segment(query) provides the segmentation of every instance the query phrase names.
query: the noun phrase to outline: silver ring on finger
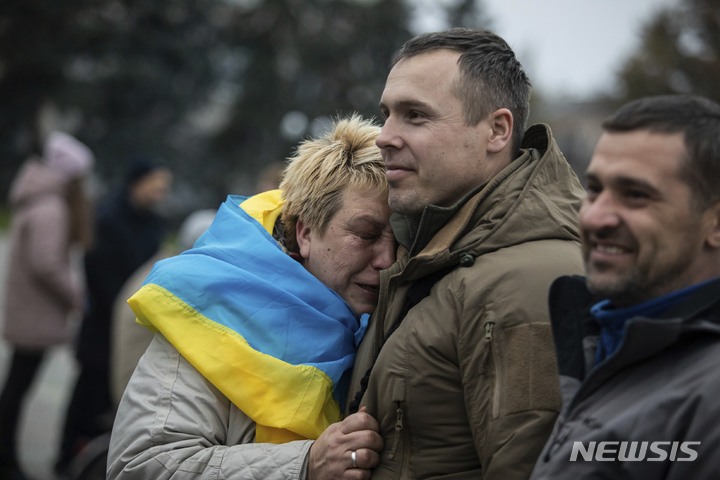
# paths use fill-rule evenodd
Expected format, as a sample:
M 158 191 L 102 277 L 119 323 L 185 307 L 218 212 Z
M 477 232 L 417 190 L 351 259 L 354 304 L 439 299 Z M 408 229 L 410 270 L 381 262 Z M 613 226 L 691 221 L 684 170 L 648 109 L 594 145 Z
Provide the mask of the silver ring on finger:
M 356 460 L 356 451 L 352 451 L 351 454 L 351 462 L 352 468 L 358 468 L 358 466 Z

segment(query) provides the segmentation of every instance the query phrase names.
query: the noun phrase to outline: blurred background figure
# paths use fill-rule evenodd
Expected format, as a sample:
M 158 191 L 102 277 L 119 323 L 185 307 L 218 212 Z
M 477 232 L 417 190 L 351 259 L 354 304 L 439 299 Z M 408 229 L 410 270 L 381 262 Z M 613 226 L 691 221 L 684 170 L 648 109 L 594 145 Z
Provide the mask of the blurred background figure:
M 109 376 L 111 321 L 113 305 L 122 286 L 135 271 L 157 253 L 165 234 L 164 219 L 155 211 L 169 192 L 173 178 L 171 171 L 163 164 L 151 158 L 140 156 L 133 159 L 119 191 L 110 193 L 98 206 L 95 221 L 95 237 L 92 249 L 86 253 L 84 262 L 88 299 L 87 309 L 81 323 L 76 349 L 79 373 L 66 413 L 59 455 L 55 468 L 57 474 L 62 475 L 71 461 L 91 439 L 111 430 L 114 412 L 110 394 Z
M 131 376 L 140 358 L 150 343 L 154 335 L 149 329 L 136 323 L 134 313 L 128 304 L 127 299 L 137 292 L 157 261 L 180 253 L 192 247 L 197 239 L 205 232 L 212 222 L 217 211 L 213 209 L 204 209 L 193 212 L 185 219 L 179 229 L 176 242 L 164 247 L 152 258 L 135 271 L 125 283 L 116 299 L 113 309 L 111 339 L 111 392 L 113 408 L 116 408 Z
M 18 422 L 25 395 L 37 374 L 39 366 L 48 347 L 68 342 L 70 338 L 70 314 L 82 312 L 82 289 L 77 273 L 72 271 L 71 250 L 74 246 L 86 247 L 90 245 L 92 233 L 88 204 L 84 190 L 84 180 L 94 165 L 94 155 L 87 146 L 67 134 L 56 132 L 50 134 L 44 148 L 42 158 L 32 157 L 26 161 L 12 183 L 9 198 L 12 211 L 9 269 L 6 281 L 6 298 L 3 336 L 12 348 L 11 364 L 0 399 L 0 479 L 24 479 L 17 457 Z

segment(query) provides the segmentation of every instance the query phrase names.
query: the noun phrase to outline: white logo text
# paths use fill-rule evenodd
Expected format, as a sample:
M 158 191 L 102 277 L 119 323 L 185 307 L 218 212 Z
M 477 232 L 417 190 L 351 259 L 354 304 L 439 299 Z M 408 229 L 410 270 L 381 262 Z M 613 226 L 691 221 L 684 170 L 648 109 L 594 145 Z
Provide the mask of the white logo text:
M 693 449 L 693 445 L 701 445 L 699 441 L 674 442 L 666 441 L 643 442 L 635 441 L 609 441 L 597 442 L 593 441 L 586 444 L 582 442 L 574 442 L 571 454 L 570 461 L 577 461 L 579 456 L 582 461 L 663 461 L 693 461 L 697 459 L 697 451 Z

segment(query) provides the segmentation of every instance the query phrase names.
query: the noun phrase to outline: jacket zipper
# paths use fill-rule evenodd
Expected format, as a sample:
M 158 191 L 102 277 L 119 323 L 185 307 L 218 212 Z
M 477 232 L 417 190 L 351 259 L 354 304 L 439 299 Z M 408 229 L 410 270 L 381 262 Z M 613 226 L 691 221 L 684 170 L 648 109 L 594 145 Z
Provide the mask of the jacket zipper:
M 400 401 L 396 402 L 397 407 L 396 412 L 396 417 L 394 438 L 392 446 L 389 452 L 388 459 L 392 461 L 395 457 L 399 443 L 401 434 L 403 429 L 403 419 L 404 413 L 400 405 Z
M 410 478 L 410 467 L 409 467 L 411 459 L 410 446 L 410 442 L 406 438 L 403 444 L 403 460 L 401 468 L 401 475 L 399 480 L 406 480 Z
M 485 334 L 484 341 L 487 342 L 491 342 L 492 338 L 493 331 L 495 323 L 496 322 L 487 322 L 485 325 Z

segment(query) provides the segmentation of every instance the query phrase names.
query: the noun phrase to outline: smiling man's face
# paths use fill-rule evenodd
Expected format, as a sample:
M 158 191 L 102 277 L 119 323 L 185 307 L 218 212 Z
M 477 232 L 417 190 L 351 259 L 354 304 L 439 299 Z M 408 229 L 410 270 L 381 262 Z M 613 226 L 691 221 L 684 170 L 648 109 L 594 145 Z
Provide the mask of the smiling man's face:
M 680 169 L 687 156 L 682 134 L 663 134 L 640 131 L 602 134 L 587 171 L 588 194 L 583 203 L 579 216 L 588 286 L 592 292 L 603 298 L 608 298 L 618 307 L 636 304 L 703 281 L 707 276 L 705 240 L 710 223 L 709 210 L 700 211 L 693 201 L 690 186 L 681 178 Z
M 466 125 L 462 103 L 455 93 L 454 84 L 459 72 L 457 63 L 460 53 L 448 50 L 437 50 L 400 60 L 392 69 L 388 77 L 380 103 L 385 122 L 377 141 L 387 168 L 387 179 L 390 187 L 389 202 L 392 211 L 403 214 L 418 214 L 426 205 L 451 206 L 471 190 L 494 176 L 504 165 L 487 159 L 488 139 L 493 133 L 489 119 L 483 120 L 476 125 Z

